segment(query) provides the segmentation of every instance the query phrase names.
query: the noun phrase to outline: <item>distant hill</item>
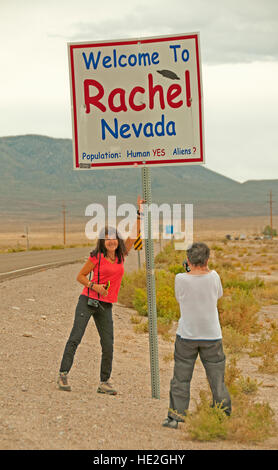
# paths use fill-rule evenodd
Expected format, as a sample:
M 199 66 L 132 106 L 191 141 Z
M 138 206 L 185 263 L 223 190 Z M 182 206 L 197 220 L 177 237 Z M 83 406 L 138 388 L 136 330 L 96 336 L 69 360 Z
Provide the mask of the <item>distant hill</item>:
M 23 135 L 0 138 L 0 210 L 3 216 L 21 217 L 27 214 L 31 217 L 49 217 L 61 210 L 61 205 L 64 200 L 69 213 L 74 217 L 83 216 L 86 206 L 92 202 L 107 203 L 107 195 L 116 195 L 118 204 L 125 202 L 136 202 L 137 195 L 142 193 L 141 169 L 125 169 L 86 171 L 73 171 L 72 141 L 68 139 L 59 139 L 38 135 Z M 273 198 L 277 203 L 273 205 L 273 215 L 278 213 L 278 180 L 263 180 L 240 183 L 199 165 L 170 167 L 172 166 L 152 168 L 152 200 L 159 204 L 163 202 L 174 203 L 194 203 L 194 217 L 226 217 L 267 215 L 269 191 L 272 190 Z

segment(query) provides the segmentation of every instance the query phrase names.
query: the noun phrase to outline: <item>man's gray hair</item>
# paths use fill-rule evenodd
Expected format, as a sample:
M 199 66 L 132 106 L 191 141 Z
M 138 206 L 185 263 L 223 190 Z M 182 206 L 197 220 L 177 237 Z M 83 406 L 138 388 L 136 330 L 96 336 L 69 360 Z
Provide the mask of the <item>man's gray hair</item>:
M 209 258 L 210 254 L 210 250 L 208 246 L 204 243 L 198 242 L 194 243 L 193 243 L 191 247 L 187 250 L 187 255 L 189 262 L 193 265 L 200 266 L 204 266 Z

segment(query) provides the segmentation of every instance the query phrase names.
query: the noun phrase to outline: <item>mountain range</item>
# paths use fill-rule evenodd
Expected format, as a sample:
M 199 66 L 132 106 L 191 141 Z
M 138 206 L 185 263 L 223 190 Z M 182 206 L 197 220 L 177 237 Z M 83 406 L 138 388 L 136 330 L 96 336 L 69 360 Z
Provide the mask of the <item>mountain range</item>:
M 21 135 L 0 138 L 0 209 L 2 216 L 11 218 L 18 217 L 27 217 L 42 219 L 50 219 L 60 211 L 63 201 L 72 217 L 84 217 L 85 209 L 92 202 L 106 205 L 108 195 L 117 195 L 117 205 L 127 202 L 136 203 L 137 195 L 142 193 L 141 168 L 80 171 L 73 170 L 72 139 L 61 139 L 38 135 Z M 159 204 L 164 203 L 194 204 L 194 217 L 238 217 L 267 215 L 269 211 L 269 195 L 271 189 L 273 200 L 278 202 L 278 179 L 268 180 L 252 180 L 241 183 L 210 170 L 203 165 L 186 165 L 182 166 L 151 167 L 152 195 L 152 202 Z M 273 204 L 273 215 L 278 213 L 278 204 Z

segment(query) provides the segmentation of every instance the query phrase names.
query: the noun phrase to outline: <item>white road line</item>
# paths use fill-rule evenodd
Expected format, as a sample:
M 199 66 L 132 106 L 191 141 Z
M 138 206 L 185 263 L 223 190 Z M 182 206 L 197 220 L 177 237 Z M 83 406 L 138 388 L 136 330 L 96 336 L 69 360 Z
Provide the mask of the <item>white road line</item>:
M 66 261 L 56 261 L 56 262 L 44 264 L 31 266 L 31 267 L 22 268 L 17 270 L 12 271 L 3 273 L 0 273 L 0 276 L 3 275 L 11 274 L 23 271 L 40 267 L 42 267 L 58 264 L 62 262 L 68 262 Z

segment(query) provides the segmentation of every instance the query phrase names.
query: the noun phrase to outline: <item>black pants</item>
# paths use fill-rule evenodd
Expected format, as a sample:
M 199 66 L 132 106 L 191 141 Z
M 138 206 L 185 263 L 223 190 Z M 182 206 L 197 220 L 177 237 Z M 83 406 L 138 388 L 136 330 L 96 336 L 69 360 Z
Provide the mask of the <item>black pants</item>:
M 71 368 L 76 350 L 81 341 L 88 323 L 89 319 L 93 316 L 100 338 L 100 342 L 102 350 L 100 377 L 100 381 L 107 381 L 110 377 L 112 369 L 113 351 L 113 343 L 114 339 L 113 334 L 112 304 L 104 302 L 100 302 L 104 309 L 105 310 L 99 309 L 96 311 L 87 305 L 88 297 L 84 295 L 80 295 L 76 309 L 74 323 L 68 340 L 66 344 L 60 368 L 60 372 L 69 372 Z
M 213 398 L 213 405 L 221 403 L 227 414 L 231 414 L 231 401 L 229 393 L 224 383 L 225 365 L 225 356 L 223 351 L 222 340 L 207 341 L 182 339 L 178 334 L 176 337 L 174 358 L 175 362 L 174 367 L 174 374 L 170 384 L 170 400 L 168 416 L 181 421 L 175 412 L 179 415 L 186 415 L 189 406 L 190 396 L 190 384 L 196 359 L 199 354 L 205 370 Z

